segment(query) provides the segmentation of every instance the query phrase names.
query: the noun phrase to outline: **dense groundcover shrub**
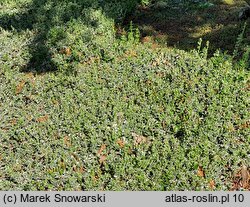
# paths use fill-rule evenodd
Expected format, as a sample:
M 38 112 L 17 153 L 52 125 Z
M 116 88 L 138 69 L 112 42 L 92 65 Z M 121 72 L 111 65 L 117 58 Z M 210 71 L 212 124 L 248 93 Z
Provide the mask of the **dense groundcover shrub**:
M 187 53 L 183 51 L 166 49 L 154 50 L 139 45 L 122 53 L 112 61 L 94 61 L 77 65 L 77 75 L 65 75 L 61 73 L 49 73 L 39 76 L 14 72 L 7 66 L 1 70 L 0 82 L 1 114 L 2 119 L 0 132 L 1 140 L 1 175 L 0 189 L 31 190 L 75 190 L 79 189 L 96 190 L 209 190 L 209 181 L 215 180 L 217 190 L 230 188 L 230 174 L 243 162 L 249 162 L 249 131 L 246 126 L 249 116 L 247 94 L 247 75 L 245 70 L 235 70 L 230 60 L 218 53 L 208 60 L 199 52 Z M 206 177 L 197 177 L 197 169 L 200 165 L 205 170 Z
M 130 33 L 119 40 L 115 38 L 113 29 L 115 21 L 96 1 L 44 1 L 42 5 L 35 1 L 23 0 L 23 4 L 18 4 L 20 12 L 16 12 L 17 4 L 10 4 L 1 12 L 0 49 L 0 166 L 0 190 L 213 190 L 226 190 L 230 188 L 232 175 L 240 165 L 249 163 L 250 146 L 249 133 L 249 71 L 241 65 L 235 65 L 229 56 L 217 52 L 211 58 L 207 59 L 207 48 L 194 51 L 188 53 L 180 50 L 164 48 L 156 48 L 138 43 L 138 34 L 131 28 Z M 19 72 L 32 58 L 37 61 L 43 58 L 50 57 L 59 70 L 52 72 L 37 73 L 35 66 L 31 72 Z M 197 175 L 197 169 L 202 169 L 206 176 Z M 41 57 L 41 50 L 35 49 L 40 45 L 45 51 Z M 214 183 L 211 189 L 210 181 Z M 50 14 L 53 18 L 46 18 Z M 23 20 L 18 22 L 14 19 Z
M 29 46 L 29 51 L 32 55 L 31 60 L 26 70 L 33 70 L 34 67 L 36 71 L 41 71 L 54 69 L 68 71 L 72 70 L 75 61 L 85 61 L 90 57 L 98 56 L 102 58 L 106 58 L 113 55 L 113 46 L 115 37 L 114 22 L 120 23 L 126 15 L 132 12 L 138 2 L 135 0 L 102 0 L 73 0 L 66 0 L 62 1 L 58 0 L 23 0 L 18 4 L 17 2 L 9 1 L 2 3 L 2 7 L 7 11 L 12 11 L 14 6 L 18 7 L 17 12 L 0 12 L 0 26 L 6 30 L 13 30 L 20 33 L 27 31 L 27 29 L 32 30 L 34 36 Z

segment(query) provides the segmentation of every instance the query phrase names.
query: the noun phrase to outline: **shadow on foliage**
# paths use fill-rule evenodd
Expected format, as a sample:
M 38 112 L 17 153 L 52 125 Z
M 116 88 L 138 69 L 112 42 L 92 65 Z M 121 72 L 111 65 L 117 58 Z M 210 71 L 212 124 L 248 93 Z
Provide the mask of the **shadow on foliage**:
M 85 25 L 88 27 L 96 28 L 99 22 L 93 22 L 88 14 L 81 12 L 85 9 L 101 9 L 106 17 L 113 19 L 116 22 L 122 22 L 125 18 L 124 25 L 129 25 L 130 21 L 133 21 L 135 25 L 139 27 L 142 37 L 142 41 L 148 41 L 147 36 L 151 37 L 156 44 L 166 45 L 186 50 L 196 49 L 199 38 L 203 38 L 204 41 L 210 41 L 210 53 L 213 53 L 218 47 L 223 51 L 232 51 L 234 47 L 237 37 L 241 30 L 242 24 L 238 21 L 237 17 L 239 10 L 239 5 L 217 5 L 206 8 L 187 8 L 176 5 L 170 5 L 163 8 L 145 7 L 141 7 L 132 15 L 125 15 L 132 12 L 138 2 L 137 0 L 64 0 L 33 0 L 24 11 L 19 13 L 0 17 L 0 26 L 6 30 L 11 30 L 14 28 L 18 33 L 28 29 L 34 31 L 35 37 L 29 45 L 30 60 L 26 66 L 21 69 L 24 72 L 35 72 L 40 73 L 58 70 L 58 67 L 53 60 L 53 55 L 60 52 L 58 48 L 49 46 L 48 41 L 50 41 L 49 32 L 55 28 L 63 28 L 69 21 L 81 19 L 83 24 L 90 21 L 92 25 Z M 61 31 L 61 35 L 58 36 L 54 42 L 59 42 L 64 36 L 65 31 Z M 250 33 L 249 28 L 246 34 Z
M 108 18 L 116 18 L 115 21 L 121 21 L 124 15 L 116 16 L 115 2 L 121 6 L 121 9 L 126 3 L 126 6 L 131 6 L 130 11 L 135 7 L 137 0 L 129 0 L 133 3 L 128 4 L 125 0 L 120 1 L 112 0 L 63 0 L 65 1 L 57 0 L 33 0 L 25 10 L 25 12 L 16 13 L 11 15 L 5 15 L 0 18 L 0 25 L 3 29 L 12 31 L 13 29 L 17 32 L 27 31 L 27 29 L 34 31 L 35 37 L 29 45 L 29 53 L 32 55 L 27 65 L 20 70 L 23 72 L 33 72 L 40 73 L 56 71 L 57 67 L 53 60 L 53 54 L 47 43 L 49 39 L 49 32 L 52 28 L 65 26 L 70 21 L 78 19 L 85 20 L 81 22 L 90 22 L 91 17 L 82 13 L 83 9 L 101 9 Z M 91 28 L 96 27 L 98 23 L 91 21 Z M 121 11 L 125 13 L 128 11 Z M 56 40 L 60 42 L 60 39 Z
M 162 45 L 167 45 L 171 47 L 175 47 L 179 49 L 183 49 L 188 51 L 196 48 L 199 38 L 203 38 L 203 42 L 210 41 L 210 52 L 212 53 L 219 48 L 223 51 L 233 51 L 237 38 L 242 29 L 244 22 L 239 20 L 238 17 L 240 9 L 245 5 L 239 2 L 238 4 L 232 5 L 219 4 L 209 5 L 203 8 L 197 4 L 193 4 L 189 8 L 176 5 L 170 5 L 163 8 L 156 8 L 152 5 L 148 7 L 140 7 L 135 14 L 126 21 L 126 24 L 132 20 L 136 26 L 138 26 L 141 32 L 143 42 L 152 41 Z M 250 36 L 250 29 L 248 28 L 245 36 Z
M 45 5 L 47 2 L 47 0 L 34 0 L 29 6 L 29 8 L 23 13 L 18 13 L 16 14 L 3 16 L 0 20 L 0 26 L 5 29 L 10 30 L 14 29 L 18 32 L 23 32 L 21 31 L 36 29 L 36 31 L 34 31 L 36 34 L 35 38 L 33 39 L 29 46 L 29 51 L 32 56 L 29 62 L 22 70 L 24 72 L 40 72 L 51 71 L 55 69 L 53 62 L 51 59 L 51 55 L 48 48 L 46 46 L 46 39 L 47 33 L 53 24 L 52 20 L 54 15 L 53 6 L 49 12 L 45 9 Z M 38 18 L 43 16 L 47 18 L 43 20 Z

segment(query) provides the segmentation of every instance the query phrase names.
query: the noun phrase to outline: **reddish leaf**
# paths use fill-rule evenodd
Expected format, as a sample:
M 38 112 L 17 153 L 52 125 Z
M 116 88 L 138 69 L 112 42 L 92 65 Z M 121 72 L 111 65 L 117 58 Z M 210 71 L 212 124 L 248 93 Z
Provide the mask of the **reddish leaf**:
M 145 43 L 152 42 L 152 37 L 148 36 L 144 36 L 146 37 L 143 37 L 141 41 L 143 42 L 141 43 Z
M 124 147 L 125 143 L 123 140 L 119 139 L 118 141 L 117 139 L 117 143 L 122 149 Z
M 215 187 L 215 181 L 214 180 L 210 180 L 209 183 L 209 185 L 210 189 L 214 189 Z
M 82 166 L 79 167 L 75 165 L 73 167 L 73 171 L 80 173 L 84 173 L 85 171 L 84 167 Z
M 105 155 L 101 155 L 99 160 L 100 164 L 101 164 L 105 163 L 107 156 Z
M 26 82 L 27 81 L 23 80 L 17 85 L 16 90 L 16 94 L 22 93 L 20 92 L 22 91 L 24 86 Z
M 106 148 L 106 145 L 104 144 L 102 144 L 102 145 L 98 151 L 97 154 L 99 157 Z
M 40 117 L 36 119 L 37 122 L 42 123 L 47 121 L 49 117 L 47 114 L 44 116 Z
M 202 166 L 199 166 L 197 171 L 197 175 L 200 177 L 205 177 L 205 173 Z
M 250 121 L 246 121 L 246 122 L 242 124 L 235 127 L 235 130 L 241 130 L 248 129 L 250 126 Z
M 66 54 L 64 55 L 70 56 L 71 54 L 71 49 L 69 47 L 65 47 L 61 49 L 60 52 L 62 54 Z
M 247 166 L 243 165 L 241 170 L 242 182 L 242 187 L 245 189 L 250 188 L 250 181 L 249 183 L 250 179 L 250 174 L 248 170 Z
M 71 49 L 70 48 L 66 48 L 65 51 L 65 53 L 67 56 L 71 55 Z

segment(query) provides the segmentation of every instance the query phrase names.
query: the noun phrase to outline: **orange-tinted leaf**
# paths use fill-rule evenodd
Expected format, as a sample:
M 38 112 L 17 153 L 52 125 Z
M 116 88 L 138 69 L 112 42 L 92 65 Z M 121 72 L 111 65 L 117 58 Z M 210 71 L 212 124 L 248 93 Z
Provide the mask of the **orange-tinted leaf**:
M 83 166 L 82 166 L 78 168 L 78 172 L 80 173 L 84 173 L 85 171 L 85 170 Z
M 250 121 L 246 121 L 246 122 L 242 124 L 235 127 L 235 130 L 241 130 L 244 129 L 242 130 L 247 129 L 250 127 Z
M 231 191 L 240 190 L 241 187 L 242 189 L 242 181 L 241 174 L 241 170 L 240 170 L 234 175 L 233 179 L 232 184 L 231 190 L 230 188 Z
M 16 125 L 17 121 L 14 117 L 11 121 L 10 119 L 10 122 L 12 126 Z
M 74 165 L 73 167 L 73 171 L 80 173 L 83 173 L 85 170 L 83 166 L 77 167 L 79 166 Z
M 95 183 L 99 178 L 99 177 L 100 176 L 96 175 L 92 177 L 92 179 Z
M 71 55 L 71 49 L 69 47 L 65 47 L 61 49 L 60 52 L 62 54 L 64 54 L 68 56 Z
M 197 171 L 197 175 L 200 177 L 205 177 L 205 173 L 202 166 L 199 166 Z
M 246 189 L 250 187 L 250 182 L 249 184 L 250 178 L 250 174 L 248 170 L 247 166 L 243 165 L 241 171 L 242 180 L 242 184 L 243 188 L 244 188 Z
M 152 37 L 148 36 L 146 36 L 142 38 L 142 43 L 145 43 L 152 42 Z
M 151 44 L 151 48 L 154 50 L 155 50 L 160 47 L 160 45 L 154 42 Z
M 125 56 L 128 57 L 137 57 L 137 55 L 136 51 L 132 50 L 128 50 L 125 52 Z
M 64 139 L 64 145 L 67 145 L 65 146 L 70 147 L 71 145 L 71 141 L 69 137 L 67 136 L 65 136 Z
M 48 120 L 49 116 L 47 114 L 44 116 L 40 117 L 35 120 L 40 123 L 45 122 Z
M 239 127 L 242 129 L 246 129 L 250 127 L 250 121 L 248 121 L 246 122 Z
M 98 151 L 97 154 L 99 157 L 106 148 L 106 145 L 104 144 L 102 144 L 102 145 Z
M 67 56 L 71 55 L 71 49 L 70 48 L 66 48 L 65 51 L 65 53 Z
M 16 94 L 22 93 L 20 92 L 22 91 L 24 86 L 26 82 L 27 81 L 23 80 L 17 85 L 16 90 Z
M 122 149 L 124 147 L 125 143 L 123 140 L 119 139 L 118 141 L 117 139 L 117 143 Z
M 105 155 L 101 155 L 99 160 L 100 164 L 101 164 L 105 163 L 107 156 Z
M 210 189 L 214 189 L 215 187 L 215 181 L 214 180 L 210 180 L 209 183 L 209 185 Z

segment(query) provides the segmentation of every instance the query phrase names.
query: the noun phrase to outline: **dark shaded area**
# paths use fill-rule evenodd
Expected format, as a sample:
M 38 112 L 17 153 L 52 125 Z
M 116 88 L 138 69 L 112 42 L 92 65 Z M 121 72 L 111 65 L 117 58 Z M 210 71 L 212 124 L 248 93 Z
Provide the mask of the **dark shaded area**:
M 135 14 L 126 21 L 126 24 L 131 21 L 140 29 L 142 36 L 142 42 L 146 42 L 151 41 L 158 44 L 183 49 L 188 51 L 196 48 L 199 38 L 202 38 L 204 43 L 209 40 L 210 44 L 210 48 L 209 52 L 212 53 L 219 48 L 223 51 L 233 52 L 237 38 L 242 29 L 244 22 L 239 20 L 239 12 L 241 8 L 242 4 L 230 5 L 220 4 L 218 5 L 212 5 L 204 8 L 196 7 L 185 8 L 176 6 L 170 6 L 163 9 L 156 8 L 153 6 L 143 7 L 139 7 Z M 250 42 L 250 30 L 248 27 L 245 35 L 246 41 Z
M 83 0 L 68 1 L 50 0 L 33 0 L 25 12 L 11 15 L 5 15 L 0 18 L 0 27 L 9 30 L 15 29 L 18 33 L 28 29 L 32 30 L 37 34 L 29 46 L 29 52 L 32 56 L 28 64 L 20 70 L 24 72 L 36 72 L 40 73 L 58 70 L 52 59 L 53 55 L 51 49 L 47 47 L 48 33 L 52 27 L 65 25 L 69 20 L 81 18 L 88 22 L 89 16 L 83 15 L 82 10 L 85 8 L 102 9 L 107 17 L 111 17 L 117 22 L 123 22 L 122 27 L 128 27 L 131 20 L 141 30 L 142 42 L 152 41 L 160 45 L 174 47 L 186 50 L 191 50 L 197 47 L 197 43 L 200 37 L 205 41 L 210 41 L 210 54 L 219 48 L 223 51 L 233 51 L 236 40 L 242 28 L 242 23 L 238 20 L 239 9 L 237 6 L 223 5 L 216 5 L 206 8 L 193 7 L 187 8 L 176 5 L 172 5 L 162 8 L 156 8 L 150 4 L 148 7 L 139 6 L 135 13 L 133 10 L 139 1 L 127 1 L 123 0 L 119 1 L 113 0 Z M 119 16 L 115 8 L 119 4 L 123 10 Z M 246 40 L 250 42 L 250 30 L 247 28 Z M 92 22 L 91 27 L 97 27 L 96 23 Z M 58 10 L 58 4 L 62 5 L 62 9 Z
M 243 9 L 242 10 L 239 15 L 239 19 L 242 20 L 248 20 L 246 19 L 250 18 L 250 6 L 248 7 L 247 7 Z
M 11 30 L 14 28 L 17 32 L 21 32 L 28 29 L 32 29 L 37 28 L 36 35 L 34 39 L 29 46 L 29 51 L 32 56 L 29 62 L 25 67 L 20 70 L 23 72 L 43 72 L 52 71 L 56 69 L 51 59 L 51 55 L 49 51 L 45 44 L 46 40 L 47 33 L 53 24 L 51 20 L 53 18 L 52 14 L 56 11 L 46 12 L 44 7 L 48 0 L 34 0 L 30 6 L 29 4 L 29 9 L 24 13 L 20 13 L 12 15 L 8 15 L 4 16 L 0 19 L 0 26 L 6 30 Z M 46 21 L 41 21 L 38 16 L 42 13 L 46 14 Z
M 114 9 L 110 7 L 115 0 L 83 0 L 66 1 L 54 0 L 33 0 L 31 4 L 28 5 L 28 8 L 24 8 L 25 12 L 11 15 L 7 15 L 0 17 L 0 27 L 6 30 L 11 30 L 15 29 L 15 31 L 20 32 L 27 30 L 27 29 L 35 31 L 35 37 L 33 41 L 29 44 L 29 52 L 32 56 L 29 62 L 26 66 L 21 69 L 21 72 L 33 72 L 40 73 L 56 71 L 57 67 L 52 60 L 53 55 L 51 49 L 47 46 L 46 42 L 48 41 L 48 33 L 50 29 L 56 26 L 61 26 L 67 24 L 70 20 L 79 18 L 84 20 L 86 22 L 91 22 L 91 26 L 92 28 L 98 27 L 96 23 L 90 21 L 90 17 L 87 15 L 82 13 L 83 9 L 91 8 L 96 9 L 102 8 L 106 16 L 113 18 L 115 18 L 115 14 Z M 137 1 L 135 0 L 129 5 L 128 9 L 123 11 L 125 14 L 131 12 L 133 8 L 135 8 Z M 127 4 L 125 0 L 121 0 L 121 6 Z M 114 21 L 121 21 L 122 14 Z M 59 12 L 58 5 L 62 5 Z M 63 39 L 63 33 L 62 36 Z

